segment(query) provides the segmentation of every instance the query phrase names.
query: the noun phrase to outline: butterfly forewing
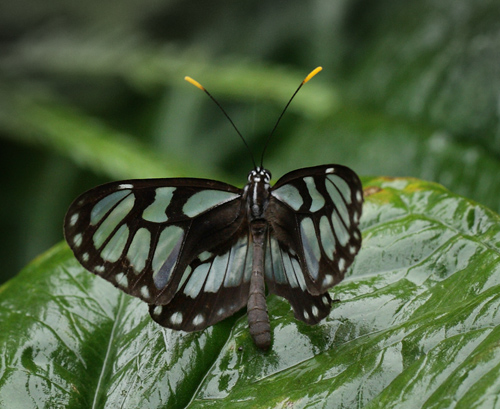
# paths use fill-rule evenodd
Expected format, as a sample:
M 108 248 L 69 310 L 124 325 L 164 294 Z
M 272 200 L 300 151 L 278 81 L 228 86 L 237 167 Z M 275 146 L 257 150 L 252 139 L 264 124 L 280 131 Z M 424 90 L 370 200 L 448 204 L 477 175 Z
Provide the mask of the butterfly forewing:
M 271 190 L 271 196 L 266 216 L 270 226 L 270 236 L 266 256 L 266 281 L 270 291 L 288 299 L 294 309 L 296 317 L 308 323 L 316 323 L 329 313 L 331 300 L 326 290 L 342 280 L 346 270 L 351 264 L 361 245 L 361 236 L 358 226 L 361 213 L 363 198 L 361 182 L 355 173 L 348 168 L 338 165 L 327 165 L 293 171 L 282 177 Z
M 200 179 L 151 179 L 116 182 L 100 186 L 85 193 L 75 200 L 68 211 L 65 221 L 65 237 L 78 260 L 85 268 L 106 279 L 127 293 L 138 297 L 151 304 L 163 305 L 186 296 L 191 298 L 191 304 L 184 307 L 193 311 L 184 317 L 197 316 L 197 310 L 211 307 L 199 303 L 203 296 L 203 288 L 213 288 L 221 279 L 219 269 L 211 270 L 206 268 L 225 264 L 220 259 L 224 254 L 233 255 L 236 243 L 242 243 L 248 249 L 248 229 L 245 223 L 245 207 L 241 198 L 242 190 L 220 182 Z M 175 325 L 183 329 L 181 324 L 186 323 L 178 318 L 173 320 Z M 223 307 L 221 302 L 215 298 L 214 303 Z M 230 284 L 236 284 L 236 278 Z

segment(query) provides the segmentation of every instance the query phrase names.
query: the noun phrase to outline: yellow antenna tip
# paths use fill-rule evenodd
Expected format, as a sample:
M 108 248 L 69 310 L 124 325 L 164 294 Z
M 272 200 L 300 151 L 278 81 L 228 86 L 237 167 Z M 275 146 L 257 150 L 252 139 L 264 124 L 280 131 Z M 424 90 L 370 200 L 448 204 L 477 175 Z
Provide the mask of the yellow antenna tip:
M 306 83 L 318 73 L 323 70 L 321 66 L 319 66 L 316 68 L 311 72 L 310 72 L 304 80 L 303 83 L 304 84 Z
M 185 76 L 185 80 L 198 88 L 203 91 L 205 91 L 205 89 L 200 83 L 188 76 Z

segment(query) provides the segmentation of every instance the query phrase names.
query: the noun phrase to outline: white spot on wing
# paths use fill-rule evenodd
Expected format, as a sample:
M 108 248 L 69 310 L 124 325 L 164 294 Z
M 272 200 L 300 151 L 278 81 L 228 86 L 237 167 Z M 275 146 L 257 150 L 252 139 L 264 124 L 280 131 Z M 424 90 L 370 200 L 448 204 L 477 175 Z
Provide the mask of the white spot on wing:
M 335 206 L 338 213 L 341 217 L 343 221 L 346 226 L 350 226 L 349 213 L 344 199 L 337 189 L 333 183 L 330 183 L 327 179 L 326 183 L 326 187 L 327 191 L 331 198 Z
M 280 201 L 286 204 L 296 211 L 303 205 L 303 199 L 298 189 L 294 186 L 289 184 L 285 184 L 285 185 L 277 189 L 272 191 L 271 194 Z
M 148 287 L 144 285 L 145 286 L 142 286 L 140 291 L 143 298 L 149 299 L 150 297 L 150 293 Z
M 97 224 L 107 213 L 125 197 L 130 193 L 130 190 L 124 190 L 115 192 L 106 196 L 102 199 L 93 207 L 91 212 L 90 223 L 93 225 Z
M 293 258 L 291 258 L 292 265 L 294 269 L 295 275 L 300 288 L 301 288 L 303 292 L 307 290 L 306 282 L 305 281 L 304 274 L 297 259 Z
M 194 326 L 198 326 L 204 322 L 205 320 L 202 314 L 197 314 L 193 320 L 193 324 Z
M 359 213 L 355 211 L 353 217 L 353 219 L 354 223 L 358 224 L 359 222 L 359 217 L 360 217 Z
M 210 267 L 210 263 L 206 263 L 204 264 L 200 264 L 192 273 L 184 289 L 184 294 L 194 299 L 199 295 L 199 294 L 205 281 L 206 277 Z
M 285 251 L 283 254 L 283 265 L 285 273 L 286 276 L 289 284 L 292 288 L 296 288 L 299 286 L 298 285 L 290 257 Z
M 79 216 L 79 214 L 77 213 L 75 213 L 71 216 L 70 221 L 70 226 L 74 226 L 78 220 Z
M 335 234 L 337 238 L 339 243 L 343 246 L 345 246 L 349 240 L 349 235 L 346 229 L 341 221 L 338 216 L 337 212 L 333 212 L 332 217 L 332 222 Z
M 338 262 L 338 265 L 339 269 L 342 273 L 343 270 L 344 272 L 345 266 L 346 263 L 344 258 L 340 258 Z
M 97 265 L 99 266 L 95 266 L 94 271 L 98 273 L 103 273 L 105 271 L 105 267 L 102 265 Z
M 345 202 L 349 205 L 352 201 L 351 194 L 351 190 L 347 182 L 343 179 L 337 175 L 333 174 L 326 177 L 339 189 L 339 190 L 344 198 Z
M 271 236 L 270 245 L 266 251 L 266 255 L 265 259 L 266 265 L 265 273 L 267 278 L 276 282 L 279 284 L 287 284 L 287 281 L 285 277 L 284 267 L 281 258 L 282 257 L 280 248 L 277 240 Z
M 208 251 L 205 251 L 200 254 L 199 254 L 198 258 L 201 262 L 205 262 L 207 260 L 211 257 L 212 257 L 212 253 Z
M 311 205 L 309 209 L 310 212 L 315 212 L 322 208 L 325 204 L 325 200 L 323 196 L 319 192 L 316 187 L 313 177 L 306 177 L 303 179 L 305 183 L 312 200 Z
M 132 195 L 128 195 L 130 196 L 124 198 L 105 218 L 94 234 L 93 237 L 93 241 L 96 248 L 99 248 L 106 240 L 118 225 L 123 222 L 123 219 L 128 215 L 133 206 L 136 198 Z
M 214 207 L 222 204 L 237 198 L 241 195 L 235 193 L 216 190 L 210 190 L 206 189 L 198 192 L 192 195 L 186 202 L 183 207 L 183 213 L 189 217 L 194 217 Z
M 178 311 L 178 312 L 173 313 L 170 318 L 170 320 L 171 324 L 175 325 L 179 325 L 182 323 L 183 319 L 183 317 L 182 312 Z
M 312 219 L 306 217 L 301 221 L 300 226 L 300 231 L 306 262 L 309 272 L 315 280 L 318 276 L 319 266 L 319 262 L 321 255 L 320 247 L 319 244 Z
M 322 301 L 324 305 L 328 306 L 329 305 L 329 301 L 327 296 L 323 295 L 322 297 Z
M 132 189 L 134 186 L 131 184 L 120 184 L 118 187 L 118 189 Z
M 305 320 L 309 320 L 309 315 L 307 311 L 305 310 L 304 309 L 303 313 Z
M 155 189 L 155 199 L 144 211 L 141 217 L 145 220 L 158 223 L 162 223 L 168 220 L 166 213 L 166 209 L 170 203 L 174 192 L 176 188 L 172 187 L 163 187 Z
M 325 172 L 327 174 L 331 174 L 335 172 L 335 170 L 332 166 L 331 168 L 327 168 Z
M 89 255 L 88 253 L 84 253 L 82 256 L 82 260 L 86 262 L 89 260 Z
M 158 305 L 153 309 L 153 314 L 158 316 L 159 315 L 162 313 L 163 307 L 164 306 Z
M 362 193 L 361 189 L 360 191 L 359 189 L 356 193 L 356 200 L 359 202 L 361 202 L 363 198 Z
M 214 293 L 218 291 L 224 279 L 225 274 L 228 263 L 229 256 L 229 252 L 215 257 L 212 264 L 205 284 L 204 291 Z
M 129 234 L 129 230 L 128 228 L 124 223 L 117 231 L 103 249 L 101 253 L 101 257 L 105 260 L 113 263 L 119 260 L 122 254 L 126 244 Z
M 321 240 L 321 244 L 325 253 L 330 260 L 333 260 L 333 255 L 335 248 L 335 238 L 332 231 L 332 228 L 328 219 L 327 216 L 323 215 L 320 220 L 319 227 Z
M 178 285 L 178 289 L 182 288 L 182 287 L 186 281 L 190 274 L 192 270 L 192 267 L 190 266 L 188 266 L 184 272 L 182 277 Z
M 128 279 L 125 273 L 119 273 L 117 275 L 116 273 L 115 279 L 117 284 L 122 287 L 127 288 L 129 284 L 128 283 Z
M 73 243 L 75 247 L 79 247 L 82 243 L 82 240 L 83 238 L 81 233 L 79 233 L 75 235 L 73 239 Z
M 323 282 L 323 287 L 328 287 L 332 285 L 334 281 L 333 278 L 334 277 L 330 274 L 326 274 L 324 279 Z
M 235 245 L 233 245 L 230 251 L 227 273 L 225 277 L 224 284 L 225 287 L 235 287 L 241 284 L 245 277 L 245 266 L 247 252 L 248 238 L 245 236 L 240 239 Z
M 151 242 L 151 234 L 148 229 L 144 228 L 139 228 L 136 232 L 134 236 L 127 252 L 127 258 L 129 259 L 131 267 L 133 268 L 135 274 L 139 274 L 144 268 L 149 255 L 150 248 Z
M 312 314 L 316 317 L 320 316 L 319 315 L 319 311 L 318 308 L 314 305 L 312 307 Z
M 153 279 L 156 287 L 159 289 L 163 288 L 170 281 L 171 274 L 177 264 L 177 260 L 184 235 L 183 229 L 174 225 L 172 225 L 165 228 L 160 235 L 155 251 L 152 263 L 153 275 Z

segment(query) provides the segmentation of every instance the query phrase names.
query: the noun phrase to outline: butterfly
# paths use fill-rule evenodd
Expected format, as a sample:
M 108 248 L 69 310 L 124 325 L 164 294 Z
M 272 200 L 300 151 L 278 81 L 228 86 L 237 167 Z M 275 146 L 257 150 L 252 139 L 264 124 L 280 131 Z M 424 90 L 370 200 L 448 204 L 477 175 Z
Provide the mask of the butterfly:
M 271 187 L 271 173 L 261 166 L 254 166 L 243 189 L 216 180 L 184 178 L 128 180 L 108 183 L 85 192 L 72 203 L 65 217 L 64 226 L 65 237 L 75 256 L 84 268 L 107 280 L 123 291 L 148 303 L 151 318 L 164 327 L 191 332 L 202 330 L 230 316 L 246 306 L 250 333 L 256 345 L 265 350 L 271 346 L 270 322 L 266 304 L 266 291 L 288 299 L 296 318 L 311 325 L 316 324 L 329 314 L 332 301 L 327 289 L 339 283 L 361 247 L 361 234 L 359 228 L 363 199 L 362 185 L 356 173 L 344 166 L 329 164 L 295 170 L 286 174 Z M 300 87 L 320 71 L 319 67 L 306 77 L 287 104 L 276 125 Z M 192 83 L 212 97 L 198 82 L 186 77 Z

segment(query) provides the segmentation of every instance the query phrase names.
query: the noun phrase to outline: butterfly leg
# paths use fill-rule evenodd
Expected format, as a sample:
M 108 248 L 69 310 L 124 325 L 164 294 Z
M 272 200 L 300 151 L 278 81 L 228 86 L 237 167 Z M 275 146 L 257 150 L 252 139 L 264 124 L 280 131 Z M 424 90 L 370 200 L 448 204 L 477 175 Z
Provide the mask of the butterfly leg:
M 267 222 L 260 220 L 251 222 L 251 228 L 253 243 L 253 251 L 252 274 L 250 284 L 249 296 L 247 304 L 247 309 L 249 328 L 250 333 L 256 345 L 261 349 L 266 350 L 270 347 L 271 341 L 269 316 L 268 315 L 265 294 L 264 269 L 265 241 L 265 237 L 267 233 Z

